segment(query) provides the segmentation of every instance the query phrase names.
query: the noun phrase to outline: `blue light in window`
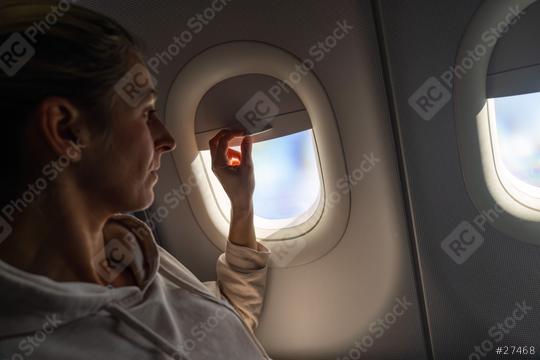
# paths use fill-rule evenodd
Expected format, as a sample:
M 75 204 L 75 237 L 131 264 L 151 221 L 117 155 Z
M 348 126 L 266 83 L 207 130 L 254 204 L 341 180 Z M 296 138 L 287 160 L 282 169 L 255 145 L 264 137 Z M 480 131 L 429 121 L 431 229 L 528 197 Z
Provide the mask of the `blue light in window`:
M 254 210 L 256 215 L 268 219 L 280 219 L 296 217 L 308 211 L 318 199 L 320 191 L 319 173 L 313 140 L 312 130 L 307 130 L 286 136 L 257 143 L 253 147 L 253 157 L 256 186 L 254 196 Z
M 496 132 L 498 139 L 500 152 L 504 165 L 514 176 L 528 184 L 533 186 L 540 187 L 540 93 L 533 93 L 521 95 L 497 98 L 493 99 L 495 107 L 496 121 Z

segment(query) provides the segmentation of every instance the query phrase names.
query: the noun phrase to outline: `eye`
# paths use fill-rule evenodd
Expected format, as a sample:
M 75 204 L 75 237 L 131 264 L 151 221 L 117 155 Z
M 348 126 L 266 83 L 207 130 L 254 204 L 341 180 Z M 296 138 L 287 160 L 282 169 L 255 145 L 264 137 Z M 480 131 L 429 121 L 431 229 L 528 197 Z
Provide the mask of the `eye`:
M 144 117 L 147 121 L 153 118 L 157 115 L 157 110 L 154 108 L 149 108 L 144 111 Z

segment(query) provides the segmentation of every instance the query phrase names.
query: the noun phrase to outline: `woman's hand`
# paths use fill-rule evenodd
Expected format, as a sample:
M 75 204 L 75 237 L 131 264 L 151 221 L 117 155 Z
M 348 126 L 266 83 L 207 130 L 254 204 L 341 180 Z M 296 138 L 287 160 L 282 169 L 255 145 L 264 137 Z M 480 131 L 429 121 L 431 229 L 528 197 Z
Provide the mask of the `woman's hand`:
M 241 144 L 241 152 L 236 151 L 228 147 L 229 142 L 234 138 L 243 136 L 244 132 L 235 130 L 223 129 L 209 142 L 212 159 L 212 170 L 221 183 L 231 202 L 231 221 L 229 233 L 229 241 L 240 246 L 245 246 L 257 250 L 258 248 L 253 221 L 253 194 L 255 186 L 252 158 L 252 140 L 250 136 L 245 136 Z
M 250 136 L 244 136 L 241 146 L 241 153 L 229 148 L 229 142 L 236 137 L 242 137 L 244 132 L 236 130 L 224 129 L 211 139 L 209 143 L 212 160 L 212 170 L 221 183 L 231 202 L 232 209 L 244 210 L 251 207 L 252 200 L 255 184 L 251 154 L 252 152 L 252 140 Z

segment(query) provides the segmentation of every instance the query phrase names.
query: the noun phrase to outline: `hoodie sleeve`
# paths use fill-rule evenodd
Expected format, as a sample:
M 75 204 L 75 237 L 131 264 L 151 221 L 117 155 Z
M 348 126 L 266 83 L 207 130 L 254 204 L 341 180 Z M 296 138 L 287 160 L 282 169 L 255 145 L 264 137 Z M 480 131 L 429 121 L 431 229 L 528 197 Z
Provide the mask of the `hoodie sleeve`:
M 241 316 L 246 324 L 253 330 L 258 326 L 258 318 L 262 308 L 265 292 L 268 264 L 270 252 L 266 247 L 259 243 L 257 250 L 242 246 L 236 245 L 228 241 L 225 253 L 218 258 L 217 265 L 217 283 L 205 283 L 218 297 L 227 299 L 231 303 Z

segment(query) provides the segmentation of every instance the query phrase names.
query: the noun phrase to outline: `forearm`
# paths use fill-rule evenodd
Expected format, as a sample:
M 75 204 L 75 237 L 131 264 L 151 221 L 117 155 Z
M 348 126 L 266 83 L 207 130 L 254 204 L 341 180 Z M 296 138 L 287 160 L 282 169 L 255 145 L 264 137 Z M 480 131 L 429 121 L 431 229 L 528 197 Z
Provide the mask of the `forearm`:
M 253 219 L 254 217 L 253 203 L 251 201 L 248 206 L 233 206 L 231 210 L 231 221 L 229 233 L 229 241 L 236 245 L 243 246 L 256 250 L 257 250 L 257 244 Z
M 233 305 L 245 322 L 251 329 L 255 329 L 258 324 L 258 320 L 263 306 L 265 293 L 268 265 L 270 255 L 270 251 L 266 248 L 262 244 L 258 243 L 258 251 L 244 246 L 239 246 L 229 241 L 227 245 L 225 253 L 220 256 L 217 262 L 217 288 L 219 291 L 219 298 L 225 298 Z

